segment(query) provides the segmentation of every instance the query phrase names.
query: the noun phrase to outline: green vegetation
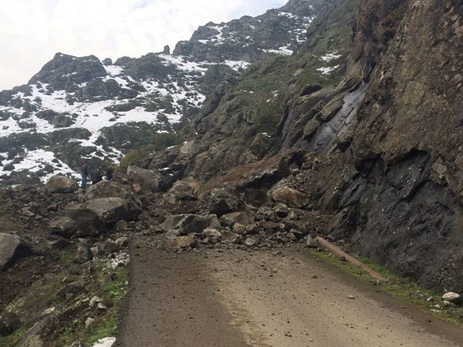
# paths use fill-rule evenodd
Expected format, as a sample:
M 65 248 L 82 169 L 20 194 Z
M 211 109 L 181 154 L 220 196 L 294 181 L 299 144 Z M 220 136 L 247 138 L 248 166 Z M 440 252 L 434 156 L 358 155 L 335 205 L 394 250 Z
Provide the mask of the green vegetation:
M 154 136 L 151 144 L 147 145 L 135 150 L 129 152 L 121 159 L 119 169 L 125 172 L 129 166 L 133 165 L 147 157 L 150 153 L 163 150 L 171 146 L 177 145 L 183 142 L 183 137 L 176 133 L 158 133 L 154 135 Z
M 95 286 L 94 291 L 101 297 L 108 308 L 105 312 L 98 316 L 93 317 L 96 321 L 86 329 L 85 322 L 82 317 L 76 318 L 65 324 L 65 328 L 59 335 L 61 345 L 69 345 L 76 341 L 82 341 L 85 346 L 92 345 L 100 339 L 106 337 L 112 337 L 116 335 L 118 326 L 119 316 L 119 310 L 123 299 L 127 291 L 128 277 L 127 269 L 120 267 L 113 269 L 103 262 L 98 262 L 94 264 L 95 270 L 93 282 Z
M 6 346 L 4 347 L 10 346 L 14 346 L 22 339 L 26 332 L 26 330 L 22 328 L 17 330 L 12 334 L 5 337 L 1 335 L 0 336 L 0 346 Z
M 106 337 L 115 336 L 117 332 L 119 317 L 119 309 L 127 290 L 128 278 L 128 274 L 126 268 L 119 267 L 112 269 L 107 268 L 105 264 L 101 264 L 97 267 L 105 279 L 110 278 L 112 279 L 108 281 L 103 280 L 104 282 L 101 289 L 101 294 L 103 299 L 108 302 L 111 302 L 113 306 L 110 307 L 104 319 L 99 319 L 96 324 L 92 326 L 87 330 L 83 339 L 86 344 L 92 344 L 102 338 Z
M 446 304 L 441 297 L 443 295 L 421 287 L 412 280 L 400 277 L 383 267 L 375 263 L 364 257 L 359 257 L 359 260 L 379 273 L 388 279 L 388 282 L 382 282 L 375 279 L 365 272 L 352 264 L 342 260 L 328 252 L 320 251 L 314 251 L 313 254 L 317 257 L 364 281 L 375 285 L 383 291 L 403 301 L 424 311 L 428 312 L 437 317 L 463 327 L 463 308 L 457 306 L 453 304 Z M 428 298 L 433 298 L 428 302 Z

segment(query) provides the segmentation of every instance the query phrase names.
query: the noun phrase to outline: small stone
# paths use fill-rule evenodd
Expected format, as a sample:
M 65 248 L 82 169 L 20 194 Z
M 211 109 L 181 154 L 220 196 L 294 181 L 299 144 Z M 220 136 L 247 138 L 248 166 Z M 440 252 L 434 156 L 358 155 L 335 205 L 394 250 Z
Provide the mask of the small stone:
M 75 263 L 82 264 L 87 261 L 93 259 L 93 254 L 90 248 L 86 246 L 79 246 L 77 250 L 73 260 Z
M 434 297 L 430 296 L 432 297 L 428 297 L 426 301 L 429 302 L 434 302 L 435 301 Z
M 357 298 L 353 295 L 348 295 L 347 298 L 350 299 L 355 299 Z
M 112 253 L 116 252 L 119 248 L 118 244 L 114 241 L 110 239 L 106 241 L 103 246 L 103 251 L 106 253 Z
M 462 303 L 462 298 L 460 294 L 452 292 L 446 292 L 442 297 L 443 300 L 450 302 L 454 304 L 458 304 Z
M 98 309 L 103 310 L 107 310 L 107 306 L 103 303 L 98 303 L 97 306 Z
M 318 276 L 314 274 L 314 275 L 311 276 L 312 279 L 317 279 L 318 277 Z
M 42 315 L 49 315 L 55 312 L 56 308 L 54 307 L 50 307 L 52 308 L 45 309 L 42 313 Z
M 94 307 L 99 303 L 103 302 L 103 299 L 97 296 L 93 296 L 90 300 L 89 305 L 90 307 Z
M 124 220 L 120 220 L 116 223 L 115 227 L 117 231 L 123 231 L 127 229 L 128 227 L 128 223 Z
M 119 238 L 115 241 L 118 246 L 121 247 L 127 247 L 129 244 L 129 239 L 126 237 L 121 237 Z
M 257 244 L 257 240 L 253 238 L 247 238 L 245 241 L 245 245 L 249 247 L 252 247 L 256 245 Z
M 181 236 L 177 237 L 176 242 L 177 240 L 177 246 L 180 248 L 186 248 L 195 246 L 196 242 L 194 235 L 189 235 L 187 236 Z
M 85 327 L 87 328 L 94 324 L 95 320 L 95 319 L 89 317 L 89 318 L 86 319 L 85 323 Z
M 310 248 L 317 248 L 318 246 L 318 244 L 315 238 L 310 235 L 308 235 L 306 241 L 306 246 Z

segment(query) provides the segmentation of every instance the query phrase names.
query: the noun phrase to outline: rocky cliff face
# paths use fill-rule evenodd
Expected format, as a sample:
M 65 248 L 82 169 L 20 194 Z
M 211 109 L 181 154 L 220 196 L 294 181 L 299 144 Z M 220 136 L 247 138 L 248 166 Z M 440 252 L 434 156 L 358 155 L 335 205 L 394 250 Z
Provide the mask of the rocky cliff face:
M 377 1 L 363 1 L 354 51 L 364 47 L 360 56 L 352 55 L 363 68 L 363 78 L 368 85 L 366 95 L 344 140 L 348 147 L 345 153 L 349 158 L 349 164 L 355 168 L 342 195 L 334 230 L 351 236 L 367 255 L 388 265 L 401 273 L 417 278 L 426 285 L 459 290 L 463 287 L 460 267 L 463 263 L 461 217 L 461 162 L 459 154 L 463 140 L 461 131 L 462 79 L 463 6 L 457 1 L 444 2 L 427 1 L 388 2 L 388 7 Z M 363 13 L 372 8 L 383 9 L 378 21 L 373 21 Z
M 461 44 L 463 7 L 456 1 L 444 3 L 435 1 L 360 1 L 348 71 L 332 97 L 321 107 L 316 107 L 309 111 L 303 131 L 299 131 L 292 142 L 297 146 L 336 158 L 336 164 L 316 180 L 323 192 L 319 206 L 334 212 L 335 216 L 331 230 L 335 236 L 349 239 L 365 255 L 388 266 L 403 275 L 413 277 L 428 286 L 462 290 L 461 266 L 463 262 L 461 220 L 461 168 L 459 154 L 462 139 L 460 125 L 462 99 L 461 58 L 463 48 Z M 287 113 L 301 114 L 297 108 L 291 107 Z M 283 139 L 293 134 L 289 130 L 283 134 Z

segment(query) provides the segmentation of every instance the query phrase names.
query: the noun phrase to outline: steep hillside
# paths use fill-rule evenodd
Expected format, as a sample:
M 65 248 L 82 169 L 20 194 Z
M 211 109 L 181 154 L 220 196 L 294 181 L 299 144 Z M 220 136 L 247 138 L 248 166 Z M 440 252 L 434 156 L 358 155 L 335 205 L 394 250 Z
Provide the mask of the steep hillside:
M 173 132 L 189 122 L 199 111 L 206 97 L 223 81 L 235 81 L 250 63 L 267 60 L 271 56 L 290 55 L 302 45 L 308 28 L 315 17 L 330 1 L 313 1 L 291 0 L 287 5 L 279 9 L 275 9 L 255 18 L 245 16 L 229 23 L 209 24 L 197 30 L 189 41 L 179 43 L 171 56 L 168 46 L 163 53 L 149 53 L 139 59 L 124 57 L 113 62 L 109 59 L 101 60 L 94 56 L 76 57 L 58 53 L 26 85 L 0 92 L 0 181 L 4 185 L 26 182 L 44 181 L 54 173 L 75 174 L 83 159 L 90 160 L 93 167 L 117 162 L 126 152 L 157 142 L 160 134 Z M 174 143 L 178 143 L 180 139 L 176 137 Z
M 151 168 L 170 167 L 166 172 L 178 177 L 185 176 L 204 181 L 237 165 L 255 161 L 272 154 L 298 148 L 314 153 L 302 167 L 317 169 L 302 171 L 281 183 L 296 187 L 314 200 L 308 206 L 334 215 L 329 230 L 332 236 L 349 242 L 355 250 L 429 287 L 459 290 L 463 285 L 459 270 L 463 261 L 461 223 L 461 161 L 458 155 L 463 139 L 460 129 L 462 97 L 461 61 L 462 7 L 458 2 L 384 1 L 365 0 L 359 2 L 357 12 L 355 2 L 341 1 L 333 4 L 312 23 L 306 44 L 299 54 L 289 57 L 280 57 L 254 66 L 236 82 L 223 84 L 206 101 L 206 105 L 195 118 L 195 129 L 200 136 L 181 148 L 151 157 L 144 165 Z M 345 52 L 350 52 L 347 64 L 343 58 Z
M 307 110 L 318 103 L 323 103 L 326 96 L 331 95 L 345 71 L 350 44 L 351 29 L 356 1 L 333 2 L 334 3 L 313 22 L 314 29 L 309 30 L 307 41 L 298 53 L 291 56 L 280 56 L 253 65 L 236 81 L 224 82 L 207 98 L 203 107 L 193 120 L 191 132 L 197 135 L 175 159 L 177 153 L 169 154 L 169 160 L 158 153 L 144 163 L 145 167 L 160 169 L 172 165 L 175 169 L 177 176 L 190 176 L 203 182 L 219 172 L 224 171 L 238 165 L 252 162 L 279 152 L 281 147 L 281 132 L 287 128 L 285 118 L 290 105 L 296 105 L 301 110 Z

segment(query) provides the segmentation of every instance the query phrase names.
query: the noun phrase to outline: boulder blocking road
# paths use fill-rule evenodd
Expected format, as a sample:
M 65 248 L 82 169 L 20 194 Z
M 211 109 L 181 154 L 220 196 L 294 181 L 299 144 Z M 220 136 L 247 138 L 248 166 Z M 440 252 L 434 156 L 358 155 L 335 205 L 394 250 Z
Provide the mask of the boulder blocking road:
M 178 346 L 352 346 L 463 346 L 463 330 L 441 321 L 376 290 L 374 286 L 361 282 L 329 265 L 316 260 L 306 249 L 296 247 L 267 250 L 204 250 L 179 254 L 156 249 L 144 240 L 137 240 L 132 246 L 132 259 L 130 267 L 130 290 L 123 307 L 120 334 L 117 345 L 125 347 Z

